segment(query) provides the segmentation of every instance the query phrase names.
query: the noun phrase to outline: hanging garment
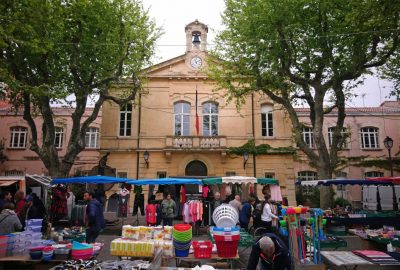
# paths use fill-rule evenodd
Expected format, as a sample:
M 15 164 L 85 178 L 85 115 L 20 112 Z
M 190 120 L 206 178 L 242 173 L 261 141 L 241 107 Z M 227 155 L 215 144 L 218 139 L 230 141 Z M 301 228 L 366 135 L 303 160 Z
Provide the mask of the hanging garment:
M 180 195 L 180 202 L 182 203 L 186 203 L 187 199 L 186 193 L 186 189 L 185 189 L 184 185 L 181 186 Z
M 227 185 L 226 183 L 222 183 L 220 191 L 221 199 L 221 201 L 225 201 L 226 199 L 226 189 Z
M 84 205 L 78 204 L 74 206 L 71 212 L 71 222 L 72 226 L 85 226 L 86 222 L 86 205 Z
M 69 191 L 68 193 L 67 204 L 68 214 L 68 218 L 71 219 L 72 211 L 72 210 L 75 205 L 75 196 L 72 191 Z
M 138 214 L 138 211 L 140 207 L 140 209 L 141 215 L 143 216 L 145 215 L 144 206 L 144 194 L 140 193 L 141 194 L 136 194 L 134 200 L 134 207 L 132 215 L 134 216 Z
M 57 186 L 52 189 L 52 201 L 51 210 L 52 220 L 54 221 L 58 221 L 62 219 L 68 214 L 67 201 L 67 192 L 64 188 L 60 187 Z
M 276 185 L 271 185 L 270 188 L 271 199 L 275 201 L 277 201 L 281 202 L 282 200 L 282 196 L 280 186 Z
M 202 197 L 205 199 L 208 197 L 209 187 L 207 186 L 203 186 L 202 191 Z
M 156 205 L 154 204 L 148 204 L 146 207 L 146 223 L 149 225 L 155 225 L 157 222 L 157 218 Z
M 125 195 L 119 194 L 118 199 L 118 207 L 117 216 L 120 217 L 127 217 L 128 214 L 129 204 L 130 195 L 128 194 Z
M 208 201 L 204 201 L 203 204 L 203 216 L 202 214 L 203 220 L 203 225 L 208 226 L 206 225 L 210 225 L 210 210 L 209 212 L 210 207 L 210 203 Z

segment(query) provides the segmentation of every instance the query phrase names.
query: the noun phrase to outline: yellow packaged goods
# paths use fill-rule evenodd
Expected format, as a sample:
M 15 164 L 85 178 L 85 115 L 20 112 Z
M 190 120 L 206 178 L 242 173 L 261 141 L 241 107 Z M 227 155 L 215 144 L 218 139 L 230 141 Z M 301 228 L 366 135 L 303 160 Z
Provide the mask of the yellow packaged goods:
M 167 257 L 172 257 L 174 254 L 173 244 L 172 241 L 164 241 L 163 244 L 163 255 Z
M 153 235 L 153 239 L 156 240 L 162 240 L 163 238 L 163 228 L 160 226 L 156 226 L 158 227 L 154 227 Z
M 166 240 L 172 240 L 172 235 L 173 227 L 171 226 L 164 226 L 163 239 Z
M 152 257 L 154 254 L 154 244 L 150 241 L 134 241 L 129 239 L 125 239 L 120 238 L 113 240 L 111 243 L 111 255 L 115 256 L 138 257 Z
M 123 238 L 138 239 L 138 229 L 139 228 L 128 225 L 124 225 L 122 231 L 122 236 Z

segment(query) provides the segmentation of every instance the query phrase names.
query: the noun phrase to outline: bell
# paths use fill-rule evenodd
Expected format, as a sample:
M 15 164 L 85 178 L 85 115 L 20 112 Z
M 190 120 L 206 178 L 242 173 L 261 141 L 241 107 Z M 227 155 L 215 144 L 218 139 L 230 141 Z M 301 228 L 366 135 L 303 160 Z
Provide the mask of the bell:
M 200 44 L 200 39 L 199 35 L 194 35 L 193 38 L 194 36 L 193 40 L 193 44 L 197 45 Z

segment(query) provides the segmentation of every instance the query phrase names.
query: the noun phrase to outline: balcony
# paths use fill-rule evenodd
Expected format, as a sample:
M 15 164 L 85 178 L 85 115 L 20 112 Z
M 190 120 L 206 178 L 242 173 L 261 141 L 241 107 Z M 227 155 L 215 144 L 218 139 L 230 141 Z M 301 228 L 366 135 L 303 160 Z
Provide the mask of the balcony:
M 166 141 L 166 147 L 174 149 L 215 149 L 226 148 L 226 136 L 167 136 Z

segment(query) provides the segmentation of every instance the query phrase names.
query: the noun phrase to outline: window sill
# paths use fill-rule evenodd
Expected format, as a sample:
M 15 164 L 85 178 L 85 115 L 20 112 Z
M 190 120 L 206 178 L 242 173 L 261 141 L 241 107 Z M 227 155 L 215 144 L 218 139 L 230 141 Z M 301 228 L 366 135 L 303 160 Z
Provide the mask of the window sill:
M 117 139 L 132 139 L 132 136 L 117 136 Z
M 361 148 L 362 151 L 381 151 L 384 149 L 380 148 Z
M 28 148 L 26 147 L 7 147 L 7 150 L 25 150 Z
M 86 148 L 82 151 L 99 151 L 100 148 Z

